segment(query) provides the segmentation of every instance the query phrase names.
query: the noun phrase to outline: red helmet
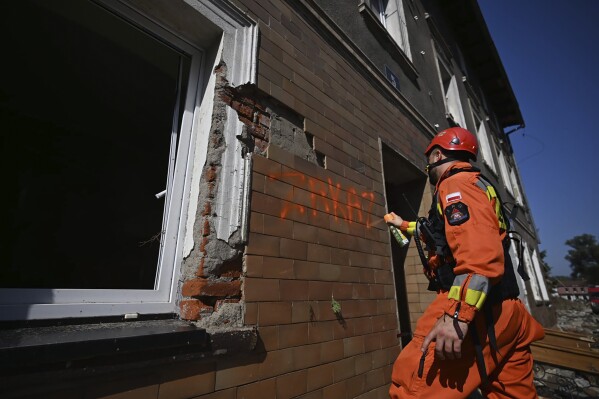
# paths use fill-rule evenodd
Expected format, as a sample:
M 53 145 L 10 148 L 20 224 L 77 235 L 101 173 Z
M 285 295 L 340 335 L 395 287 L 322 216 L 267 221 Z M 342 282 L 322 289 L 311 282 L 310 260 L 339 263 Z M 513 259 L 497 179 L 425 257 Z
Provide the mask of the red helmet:
M 463 151 L 471 154 L 474 160 L 476 160 L 478 152 L 478 146 L 476 137 L 467 130 L 460 127 L 452 127 L 438 133 L 431 141 L 425 151 L 425 155 L 428 155 L 436 145 L 447 151 Z

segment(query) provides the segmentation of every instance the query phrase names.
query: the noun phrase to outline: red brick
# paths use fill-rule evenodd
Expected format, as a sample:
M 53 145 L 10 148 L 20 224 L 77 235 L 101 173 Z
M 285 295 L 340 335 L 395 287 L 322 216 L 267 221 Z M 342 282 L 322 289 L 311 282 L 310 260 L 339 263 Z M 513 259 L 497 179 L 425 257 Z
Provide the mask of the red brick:
M 217 170 L 216 166 L 209 166 L 211 167 L 207 168 L 205 174 L 206 174 L 205 179 L 210 182 L 215 181 L 217 176 Z
M 183 285 L 182 290 L 182 296 L 214 296 L 218 297 L 237 296 L 241 295 L 241 283 L 239 280 L 229 281 L 202 279 L 187 280 Z
M 189 300 L 182 300 L 179 305 L 180 309 L 180 317 L 185 320 L 196 320 L 200 319 L 200 313 L 204 307 L 203 303 L 196 299 Z

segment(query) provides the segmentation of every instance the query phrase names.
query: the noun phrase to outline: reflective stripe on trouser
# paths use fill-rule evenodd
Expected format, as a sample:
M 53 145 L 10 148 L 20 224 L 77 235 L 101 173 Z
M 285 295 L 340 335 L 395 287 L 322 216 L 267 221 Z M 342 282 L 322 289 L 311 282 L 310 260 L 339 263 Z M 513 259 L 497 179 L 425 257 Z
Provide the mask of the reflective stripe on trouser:
M 485 394 L 491 399 L 510 398 L 532 399 L 537 397 L 533 382 L 533 362 L 529 346 L 531 342 L 542 339 L 544 331 L 541 325 L 535 321 L 519 300 L 507 300 L 494 308 L 495 330 L 497 338 L 498 352 L 492 351 L 489 345 L 484 322 L 484 315 L 480 314 L 475 319 L 481 342 L 485 342 L 483 350 L 487 372 L 489 376 L 489 389 Z M 415 335 L 413 340 L 402 350 L 393 367 L 390 395 L 391 399 L 408 398 L 428 398 L 441 399 L 465 398 L 481 385 L 481 377 L 475 359 L 474 348 L 471 337 L 467 336 L 462 345 L 462 359 L 437 361 L 434 357 L 434 342 L 430 345 L 422 371 L 422 378 L 418 375 L 421 353 L 420 348 L 425 336 Z M 427 310 L 422 318 L 432 317 L 436 320 L 438 313 Z M 430 321 L 423 320 L 429 325 Z

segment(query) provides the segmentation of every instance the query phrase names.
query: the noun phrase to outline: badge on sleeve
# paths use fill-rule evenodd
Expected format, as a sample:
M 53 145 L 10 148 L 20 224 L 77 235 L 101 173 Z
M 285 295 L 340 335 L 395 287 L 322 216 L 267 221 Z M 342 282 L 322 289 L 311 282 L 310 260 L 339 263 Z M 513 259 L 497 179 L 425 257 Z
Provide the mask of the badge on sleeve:
M 449 225 L 455 226 L 456 225 L 460 225 L 468 220 L 469 220 L 469 214 L 467 205 L 461 202 L 457 202 L 451 204 L 446 207 L 445 211 L 445 215 Z

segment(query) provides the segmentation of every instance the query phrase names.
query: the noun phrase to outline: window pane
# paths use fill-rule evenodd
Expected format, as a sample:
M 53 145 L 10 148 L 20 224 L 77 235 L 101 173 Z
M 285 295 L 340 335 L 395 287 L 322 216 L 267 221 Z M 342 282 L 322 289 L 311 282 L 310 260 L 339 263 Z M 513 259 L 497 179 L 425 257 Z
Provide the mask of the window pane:
M 180 93 L 180 71 L 189 71 L 189 60 L 179 52 L 93 3 L 80 1 L 64 2 L 20 1 L 0 5 L 0 38 L 4 56 L 0 68 L 0 133 L 2 141 L 0 173 L 4 186 L 0 209 L 0 282 L 2 288 L 104 288 L 153 289 L 159 257 L 164 201 L 156 199 L 155 194 L 166 188 L 172 127 Z

